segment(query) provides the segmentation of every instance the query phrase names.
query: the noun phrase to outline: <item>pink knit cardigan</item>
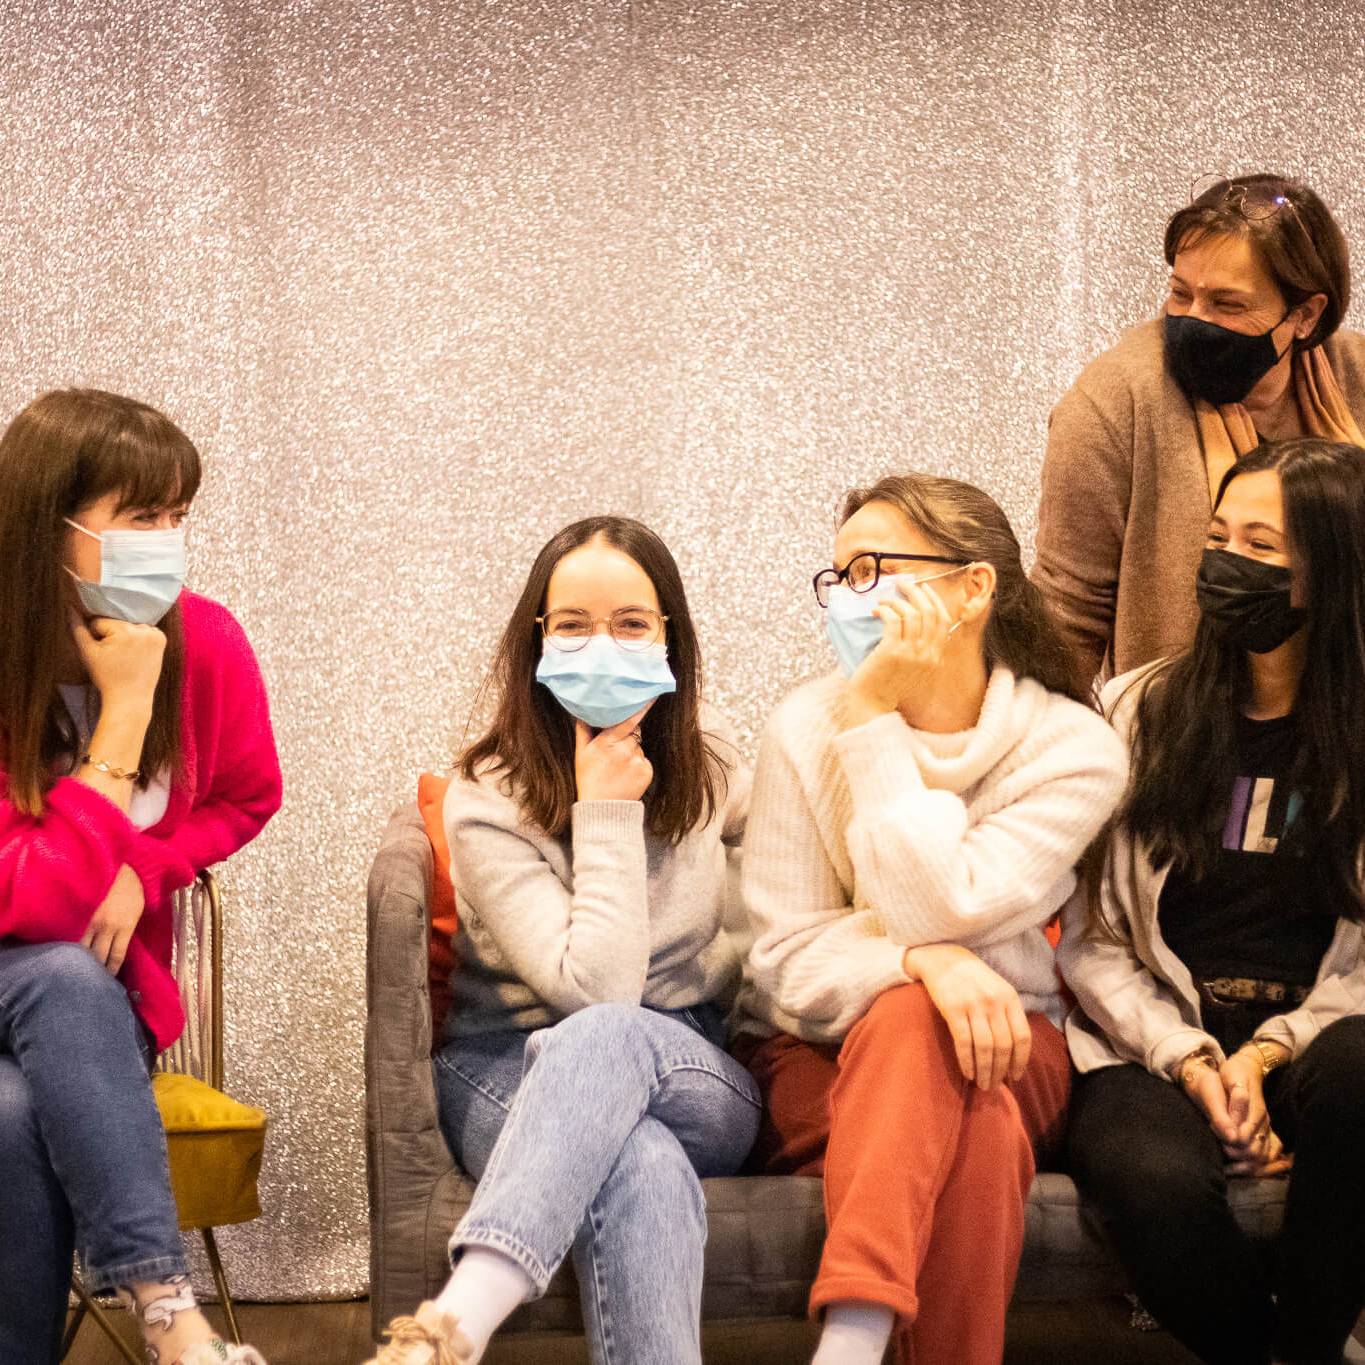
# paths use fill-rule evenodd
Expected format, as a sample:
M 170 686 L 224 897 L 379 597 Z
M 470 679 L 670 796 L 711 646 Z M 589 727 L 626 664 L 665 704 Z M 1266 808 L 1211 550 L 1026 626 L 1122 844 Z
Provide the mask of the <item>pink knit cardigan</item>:
M 51 790 L 41 816 L 26 816 L 0 795 L 0 937 L 29 942 L 79 941 L 122 865 L 128 864 L 142 881 L 146 904 L 119 976 L 136 1011 L 162 1049 L 178 1038 L 185 1022 L 171 971 L 172 892 L 191 884 L 201 870 L 229 856 L 254 838 L 280 806 L 281 780 L 264 687 L 256 660 L 242 629 L 225 607 L 186 591 L 180 599 L 185 648 L 181 717 L 183 761 L 173 778 L 167 811 L 155 827 L 139 832 L 121 810 L 91 788 L 71 778 L 61 778 Z M 0 794 L 9 791 L 0 768 Z

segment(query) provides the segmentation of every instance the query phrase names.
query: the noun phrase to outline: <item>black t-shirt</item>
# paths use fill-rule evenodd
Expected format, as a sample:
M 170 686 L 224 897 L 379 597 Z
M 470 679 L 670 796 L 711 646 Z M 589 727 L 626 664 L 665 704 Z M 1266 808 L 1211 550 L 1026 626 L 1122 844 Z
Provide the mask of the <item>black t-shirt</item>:
M 1320 864 L 1310 855 L 1286 853 L 1279 846 L 1303 806 L 1300 796 L 1289 789 L 1288 776 L 1299 744 L 1294 716 L 1264 721 L 1238 718 L 1238 775 L 1227 806 L 1222 843 L 1215 867 L 1199 882 L 1177 869 L 1170 871 L 1159 901 L 1159 928 L 1165 941 L 1189 968 L 1196 981 L 1222 977 L 1252 977 L 1311 988 L 1337 926 L 1330 892 Z

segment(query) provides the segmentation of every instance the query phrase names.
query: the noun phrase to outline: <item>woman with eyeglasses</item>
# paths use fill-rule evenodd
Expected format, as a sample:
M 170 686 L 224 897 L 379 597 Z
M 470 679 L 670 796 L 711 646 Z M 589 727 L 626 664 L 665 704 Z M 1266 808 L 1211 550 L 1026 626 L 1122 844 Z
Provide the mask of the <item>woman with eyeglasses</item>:
M 1341 327 L 1351 293 L 1347 244 L 1329 209 L 1309 187 L 1282 176 L 1260 174 L 1195 181 L 1191 202 L 1172 215 L 1165 228 L 1164 255 L 1171 272 L 1161 317 L 1128 330 L 1114 347 L 1089 364 L 1051 414 L 1043 474 L 1034 578 L 1090 677 L 1127 671 L 1189 646 L 1198 618 L 1193 588 L 1213 496 L 1229 467 L 1263 441 L 1305 436 L 1365 445 L 1365 335 Z
M 1359 1153 L 1365 1126 L 1365 886 L 1365 729 L 1365 450 L 1310 438 L 1261 447 L 1238 461 L 1222 480 L 1195 585 L 1202 619 L 1189 651 L 1109 683 L 1103 701 L 1132 747 L 1132 775 L 1093 896 L 1079 894 L 1068 907 L 1058 962 L 1080 1005 L 1066 1027 L 1078 1077 L 1068 1144 L 1071 1167 L 1084 1193 L 1100 1207 L 1143 1304 L 1202 1360 L 1230 1365 L 1337 1365 L 1365 1300 L 1365 1176 Z M 1293 1155 L 1283 1225 L 1273 1259 L 1240 1228 L 1228 1205 L 1229 1179 L 1281 1175 L 1288 1166 Z
M 724 927 L 728 847 L 742 835 L 750 780 L 717 720 L 702 705 L 699 647 L 676 563 L 660 538 L 637 521 L 599 516 L 567 526 L 540 550 L 492 664 L 497 708 L 487 732 L 463 753 L 444 805 L 459 919 L 454 1000 L 435 1065 L 443 1132 L 462 1166 L 480 1180 L 471 1205 L 449 1242 L 454 1273 L 438 1297 L 391 1325 L 382 1365 L 477 1362 L 498 1326 L 523 1301 L 540 1295 L 565 1257 L 573 1257 L 591 1360 L 663 1365 L 700 1362 L 700 1302 L 706 1222 L 700 1178 L 736 1172 L 749 1150 L 758 1124 L 759 1096 L 749 1073 L 725 1052 L 722 1000 L 733 992 L 739 962 Z
M 762 743 L 745 846 L 742 894 L 756 933 L 741 992 L 736 1050 L 758 1078 L 767 1106 L 755 1154 L 766 1172 L 824 1176 L 828 1233 L 809 1308 L 825 1318 L 817 1365 L 877 1365 L 894 1332 L 900 1360 L 999 1365 L 1035 1158 L 1057 1146 L 1069 1085 L 1063 1006 L 1045 927 L 1076 884 L 1074 868 L 1122 792 L 1127 767 L 1122 747 L 1075 681 L 1070 656 L 1021 565 L 1018 543 L 1000 507 L 981 490 L 956 480 L 914 473 L 849 493 L 834 545 L 834 562 L 814 583 L 840 669 L 794 691 L 773 714 Z
M 133 1314 L 149 1359 L 165 1365 L 264 1365 L 257 1350 L 224 1342 L 198 1308 L 183 1250 L 162 1122 L 150 1083 L 153 1060 L 180 1036 L 185 1020 L 172 963 L 174 893 L 255 838 L 281 803 L 281 779 L 261 673 L 243 629 L 222 605 L 183 589 L 186 572 L 185 522 L 201 481 L 196 446 L 169 418 L 142 402 L 96 389 L 65 389 L 40 395 L 12 418 L 0 443 L 0 1365 L 47 1365 L 60 1359 L 76 1249 L 88 1292 L 113 1292 Z

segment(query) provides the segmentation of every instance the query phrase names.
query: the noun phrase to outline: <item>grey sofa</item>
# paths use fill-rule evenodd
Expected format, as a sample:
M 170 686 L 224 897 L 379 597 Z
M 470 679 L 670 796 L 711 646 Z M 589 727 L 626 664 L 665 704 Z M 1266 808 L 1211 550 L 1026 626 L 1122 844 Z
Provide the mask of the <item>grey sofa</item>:
M 447 1272 L 446 1240 L 469 1201 L 473 1185 L 455 1163 L 439 1130 L 431 1065 L 432 1027 L 427 989 L 428 895 L 434 857 L 415 804 L 396 811 L 385 831 L 369 878 L 366 1055 L 368 1189 L 370 1202 L 372 1327 L 376 1338 L 391 1317 L 438 1291 Z M 703 1310 L 707 1322 L 805 1317 L 808 1290 L 817 1268 L 824 1228 L 820 1181 L 806 1178 L 745 1176 L 704 1181 L 709 1219 Z M 1027 1299 L 1063 1299 L 1121 1291 L 1123 1278 L 1094 1214 L 1082 1204 L 1069 1177 L 1044 1171 L 1034 1181 L 1027 1208 L 1026 1242 L 1015 1296 Z M 504 1331 L 581 1333 L 581 1318 L 571 1266 L 564 1267 L 544 1297 L 521 1308 Z M 1241 1223 L 1258 1236 L 1271 1236 L 1279 1225 L 1285 1181 L 1237 1181 L 1233 1188 L 1233 1204 Z

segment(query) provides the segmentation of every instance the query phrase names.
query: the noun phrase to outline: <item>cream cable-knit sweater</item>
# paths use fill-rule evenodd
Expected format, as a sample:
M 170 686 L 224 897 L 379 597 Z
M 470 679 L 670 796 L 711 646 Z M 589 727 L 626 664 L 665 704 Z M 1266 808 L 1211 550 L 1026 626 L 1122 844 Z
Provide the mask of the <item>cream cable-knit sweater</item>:
M 1060 1025 L 1065 1013 L 1044 925 L 1075 888 L 1074 864 L 1117 804 L 1127 778 L 1127 751 L 1100 715 L 1002 667 L 992 673 L 977 726 L 961 733 L 935 734 L 913 729 L 895 712 L 839 734 L 834 711 L 845 682 L 837 673 L 802 686 L 780 705 L 767 727 L 757 766 L 743 858 L 743 898 L 755 932 L 738 1007 L 738 1031 L 768 1035 L 781 1031 L 822 1043 L 839 1041 L 880 992 L 906 980 L 901 964 L 904 947 L 951 941 L 968 946 L 1019 990 L 1025 1010 L 1045 1012 Z

